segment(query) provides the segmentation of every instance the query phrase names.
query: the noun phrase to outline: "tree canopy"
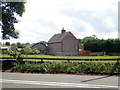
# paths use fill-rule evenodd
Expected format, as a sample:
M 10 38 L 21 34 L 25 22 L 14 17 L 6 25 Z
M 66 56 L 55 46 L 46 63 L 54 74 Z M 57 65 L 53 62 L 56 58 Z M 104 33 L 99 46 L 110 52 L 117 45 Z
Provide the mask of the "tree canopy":
M 39 42 L 46 45 L 48 43 L 45 41 L 41 41 Z
M 113 52 L 120 52 L 120 39 L 116 38 L 117 39 L 109 39 L 105 40 L 103 39 L 99 39 L 95 36 L 94 35 L 92 36 L 88 36 L 80 40 L 80 42 L 84 45 L 84 49 L 87 50 L 89 50 L 95 52 L 104 52 L 108 53 Z
M 24 7 L 25 2 L 2 2 L 0 6 L 1 9 L 2 7 L 2 20 L 0 21 L 1 23 L 0 24 L 2 27 L 2 32 L 1 30 L 2 34 L 2 39 L 10 39 L 10 37 L 14 38 L 18 38 L 19 36 L 19 32 L 16 31 L 14 25 L 16 23 L 18 23 L 18 21 L 16 17 L 17 15 L 21 17 L 22 17 L 22 15 L 25 10 L 25 5 Z

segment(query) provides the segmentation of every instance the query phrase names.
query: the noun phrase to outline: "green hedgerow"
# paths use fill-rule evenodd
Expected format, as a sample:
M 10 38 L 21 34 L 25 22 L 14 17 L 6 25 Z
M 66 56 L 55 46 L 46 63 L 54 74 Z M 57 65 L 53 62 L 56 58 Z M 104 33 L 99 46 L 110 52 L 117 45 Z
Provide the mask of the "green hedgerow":
M 44 73 L 97 73 L 101 74 L 103 73 L 112 74 L 110 73 L 114 74 L 118 73 L 119 75 L 120 71 L 119 72 L 120 68 L 120 65 L 118 64 L 108 63 L 88 62 L 72 63 L 57 62 L 49 63 L 36 63 L 38 64 L 32 63 L 27 62 L 23 64 L 14 64 L 13 71 L 17 71 L 28 72 L 32 72 L 37 73 L 35 72 Z

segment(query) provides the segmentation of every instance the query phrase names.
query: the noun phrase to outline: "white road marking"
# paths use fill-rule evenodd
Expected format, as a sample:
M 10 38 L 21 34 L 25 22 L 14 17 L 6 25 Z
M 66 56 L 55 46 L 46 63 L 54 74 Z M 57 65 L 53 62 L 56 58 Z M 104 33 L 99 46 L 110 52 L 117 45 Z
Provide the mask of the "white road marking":
M 86 88 L 118 88 L 118 86 L 102 85 L 98 85 L 86 84 L 70 83 L 66 83 L 58 82 L 48 82 L 36 81 L 32 81 L 18 80 L 12 80 L 4 79 L 0 79 L 0 82 L 4 83 L 8 83 L 21 84 L 28 84 L 37 85 L 41 85 L 54 86 L 60 86 L 69 87 L 73 87 Z

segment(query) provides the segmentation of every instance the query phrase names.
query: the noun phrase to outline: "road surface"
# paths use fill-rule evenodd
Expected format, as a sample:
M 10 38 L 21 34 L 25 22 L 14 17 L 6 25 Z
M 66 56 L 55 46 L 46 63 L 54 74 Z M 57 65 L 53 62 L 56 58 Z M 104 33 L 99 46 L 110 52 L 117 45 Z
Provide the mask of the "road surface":
M 59 74 L 38 74 L 22 73 L 8 73 L 4 72 L 3 74 L 2 72 L 2 78 L 0 78 L 0 83 L 2 83 L 2 88 L 83 88 L 80 90 L 88 90 L 89 87 L 89 90 L 118 90 L 118 77 L 114 76 L 98 76 L 82 75 L 71 75 L 65 74 L 67 75 Z

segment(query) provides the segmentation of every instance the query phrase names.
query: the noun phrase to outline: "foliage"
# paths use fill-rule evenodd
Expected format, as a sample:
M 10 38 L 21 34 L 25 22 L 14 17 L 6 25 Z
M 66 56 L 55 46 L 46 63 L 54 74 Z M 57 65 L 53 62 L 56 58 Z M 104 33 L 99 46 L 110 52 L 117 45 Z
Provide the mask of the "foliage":
M 106 39 L 105 46 L 105 50 L 107 53 L 112 52 L 120 52 L 120 39 L 108 39 L 107 41 Z
M 8 50 L 1 50 L 2 52 L 2 54 L 8 54 Z
M 95 52 L 106 52 L 104 53 L 109 54 L 111 52 L 120 52 L 120 39 L 108 39 L 106 40 L 102 39 L 98 39 L 94 34 L 93 36 L 89 36 L 84 38 L 81 40 L 80 39 L 80 44 L 81 42 L 84 46 L 84 47 L 85 50 L 89 50 Z
M 22 47 L 20 42 L 18 42 L 16 43 L 18 48 L 21 48 Z
M 10 46 L 10 42 L 5 42 L 5 46 L 6 45 Z
M 32 53 L 32 48 L 31 50 L 30 46 L 26 46 L 22 51 L 23 54 L 27 54 L 27 55 Z
M 34 49 L 32 49 L 32 54 L 40 54 L 40 51 L 36 48 Z
M 40 43 L 47 45 L 47 42 L 45 41 L 40 41 Z
M 30 46 L 30 43 L 23 43 L 17 42 L 17 47 L 20 48 L 25 48 Z
M 2 45 L 1 41 L 0 44 L 1 45 Z
M 13 46 L 17 44 L 13 43 L 10 45 Z
M 27 72 L 42 73 L 83 73 L 98 74 L 118 74 L 120 73 L 119 69 L 120 71 L 120 66 L 119 64 L 107 63 L 101 63 L 89 62 L 73 63 L 66 63 L 62 62 L 52 63 L 36 63 L 38 64 L 26 62 L 23 64 L 15 64 L 15 66 L 13 68 L 14 71 Z
M 26 46 L 30 46 L 30 43 L 26 42 L 28 43 L 25 43 Z
M 23 12 L 25 11 L 25 7 L 24 6 L 25 2 L 2 2 L 0 6 L 1 9 L 2 7 L 2 20 L 0 25 L 2 26 L 2 38 L 5 39 L 10 39 L 10 37 L 17 38 L 18 38 L 19 32 L 15 30 L 14 25 L 16 23 L 18 23 L 18 21 L 16 17 L 16 15 L 22 16 Z
M 22 53 L 18 52 L 18 49 L 16 45 L 14 45 L 10 47 L 9 51 L 9 55 L 12 56 L 16 58 L 21 56 L 21 54 Z

